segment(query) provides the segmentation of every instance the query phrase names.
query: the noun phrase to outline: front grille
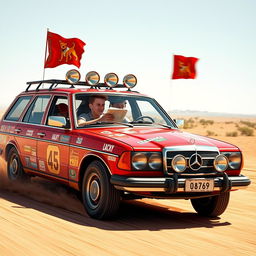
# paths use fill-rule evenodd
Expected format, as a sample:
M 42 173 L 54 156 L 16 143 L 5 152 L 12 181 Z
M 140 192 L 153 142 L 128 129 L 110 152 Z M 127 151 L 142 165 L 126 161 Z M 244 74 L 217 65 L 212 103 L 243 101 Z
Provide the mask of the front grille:
M 182 175 L 207 175 L 216 174 L 216 171 L 213 165 L 215 157 L 219 154 L 218 148 L 214 147 L 203 146 L 193 145 L 187 145 L 183 147 L 182 146 L 172 147 L 165 148 L 163 153 L 164 157 L 164 162 L 165 170 L 166 174 L 171 175 L 175 172 L 172 167 L 171 165 L 173 158 L 177 155 L 182 155 L 185 157 L 186 161 L 186 170 L 183 172 L 179 174 Z M 193 155 L 197 155 L 202 160 L 201 165 L 197 170 L 193 170 L 190 166 L 190 160 Z

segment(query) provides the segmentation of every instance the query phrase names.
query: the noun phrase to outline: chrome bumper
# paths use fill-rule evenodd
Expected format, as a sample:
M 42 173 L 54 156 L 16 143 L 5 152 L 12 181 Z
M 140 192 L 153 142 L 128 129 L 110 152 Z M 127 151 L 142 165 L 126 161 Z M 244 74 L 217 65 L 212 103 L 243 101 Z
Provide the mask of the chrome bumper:
M 129 177 L 117 175 L 112 175 L 110 182 L 113 184 L 116 189 L 131 192 L 164 192 L 168 194 L 172 194 L 177 192 L 181 192 L 185 193 L 185 183 L 186 179 L 203 180 L 206 178 L 193 177 L 187 178 L 178 178 L 177 176 L 169 177 L 150 178 L 138 177 Z M 246 188 L 251 182 L 249 178 L 245 176 L 241 175 L 237 176 L 229 176 L 224 173 L 222 177 L 213 177 L 214 181 L 214 191 L 218 191 L 225 192 L 227 191 Z

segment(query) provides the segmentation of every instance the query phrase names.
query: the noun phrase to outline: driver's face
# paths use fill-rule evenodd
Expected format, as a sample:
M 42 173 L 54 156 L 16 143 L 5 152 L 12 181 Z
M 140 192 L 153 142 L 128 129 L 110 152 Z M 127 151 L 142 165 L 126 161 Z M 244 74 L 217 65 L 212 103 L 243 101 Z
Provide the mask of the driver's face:
M 93 118 L 97 118 L 101 116 L 104 110 L 105 104 L 105 99 L 99 98 L 95 98 L 93 103 L 89 104 L 89 106 L 91 110 Z

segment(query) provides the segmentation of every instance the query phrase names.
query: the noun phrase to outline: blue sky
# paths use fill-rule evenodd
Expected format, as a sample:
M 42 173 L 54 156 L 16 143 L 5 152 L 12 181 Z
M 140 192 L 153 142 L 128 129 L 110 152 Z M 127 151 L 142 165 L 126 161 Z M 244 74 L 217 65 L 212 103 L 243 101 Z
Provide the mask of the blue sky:
M 256 35 L 255 31 L 256 23 L 256 1 L 252 0 L 190 0 L 177 1 L 171 0 L 146 1 L 142 0 L 118 1 L 86 1 L 46 0 L 42 1 L 30 0 L 19 1 L 10 0 L 1 2 L 0 30 L 1 37 L 0 44 L 0 83 L 3 91 L 0 103 L 2 107 L 8 106 L 16 95 L 25 89 L 27 81 L 42 79 L 46 34 L 47 28 L 65 38 L 78 37 L 86 43 L 80 69 L 83 81 L 87 72 L 93 70 L 98 71 L 103 79 L 105 73 L 112 72 L 117 73 L 121 79 L 125 74 L 132 73 L 136 75 L 138 79 L 136 90 L 154 97 L 163 105 L 166 110 L 193 110 L 249 114 L 256 114 L 256 103 L 255 99 L 256 91 Z M 173 54 L 196 57 L 200 59 L 197 64 L 197 70 L 198 74 L 196 80 L 170 80 L 173 66 Z M 46 70 L 46 79 L 64 79 L 66 72 L 75 66 L 63 65 L 56 68 Z

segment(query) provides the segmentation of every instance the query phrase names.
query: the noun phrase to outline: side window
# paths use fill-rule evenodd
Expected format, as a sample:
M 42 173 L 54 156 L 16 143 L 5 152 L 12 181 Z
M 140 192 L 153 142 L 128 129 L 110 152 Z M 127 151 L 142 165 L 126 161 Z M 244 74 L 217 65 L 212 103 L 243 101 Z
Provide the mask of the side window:
M 19 98 L 18 99 L 10 110 L 5 118 L 5 120 L 14 121 L 18 121 L 22 113 L 28 104 L 32 96 L 23 96 Z
M 64 96 L 55 96 L 53 100 L 48 114 L 47 121 L 46 123 L 48 124 L 49 115 L 50 116 L 60 116 L 65 117 L 67 124 L 65 127 L 65 128 L 69 128 L 70 126 L 69 118 L 68 103 L 68 98 Z
M 38 96 L 31 105 L 28 110 L 23 120 L 23 122 L 38 124 L 40 124 L 42 120 L 46 107 L 47 106 L 50 99 L 50 97 L 49 95 L 46 95 L 42 96 Z

